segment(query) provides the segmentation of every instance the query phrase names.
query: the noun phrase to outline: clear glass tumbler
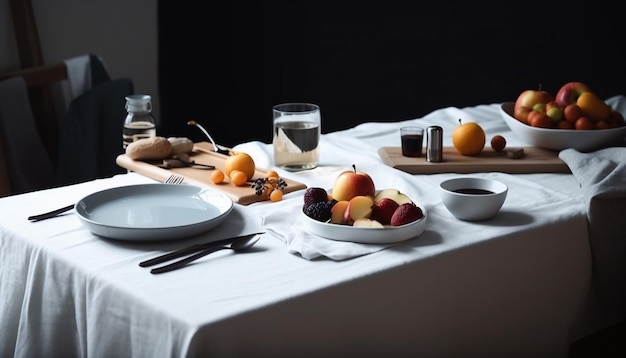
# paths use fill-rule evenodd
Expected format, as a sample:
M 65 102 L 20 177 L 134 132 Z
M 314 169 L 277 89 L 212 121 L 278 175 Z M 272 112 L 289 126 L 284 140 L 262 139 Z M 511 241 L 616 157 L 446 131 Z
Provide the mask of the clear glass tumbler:
M 275 166 L 290 171 L 298 171 L 312 169 L 317 167 L 319 163 L 319 141 L 321 134 L 321 115 L 319 106 L 315 104 L 305 103 L 286 103 L 273 106 L 273 145 Z

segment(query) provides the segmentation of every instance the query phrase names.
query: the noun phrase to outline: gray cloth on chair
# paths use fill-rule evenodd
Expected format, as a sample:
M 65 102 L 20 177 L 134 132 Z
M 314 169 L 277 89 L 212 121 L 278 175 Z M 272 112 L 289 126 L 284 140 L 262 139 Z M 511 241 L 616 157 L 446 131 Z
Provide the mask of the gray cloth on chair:
M 626 317 L 626 148 L 622 147 L 604 149 L 589 153 L 581 153 L 573 149 L 566 149 L 560 152 L 559 156 L 568 166 L 579 182 L 587 205 L 587 215 L 589 226 L 589 235 L 593 261 L 595 287 L 606 318 L 610 320 L 622 319 Z
M 49 156 L 42 142 L 37 129 L 32 111 L 25 81 L 22 77 L 14 77 L 0 82 L 0 133 L 4 142 L 11 190 L 15 194 L 51 187 L 54 179 L 54 168 L 52 160 Z
M 122 78 L 97 85 L 81 95 L 71 102 L 67 117 L 61 127 L 57 169 L 56 174 L 56 185 L 66 185 L 110 176 L 127 171 L 116 165 L 116 157 L 123 153 L 122 144 L 122 136 L 123 124 L 127 113 L 125 109 L 125 97 L 133 94 L 133 85 L 130 79 Z

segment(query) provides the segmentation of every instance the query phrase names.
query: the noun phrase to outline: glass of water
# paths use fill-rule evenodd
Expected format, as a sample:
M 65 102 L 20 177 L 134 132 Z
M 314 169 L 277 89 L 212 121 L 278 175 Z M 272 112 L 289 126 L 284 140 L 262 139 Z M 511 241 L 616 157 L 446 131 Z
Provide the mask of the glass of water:
M 319 141 L 321 133 L 321 115 L 319 105 L 308 103 L 284 103 L 273 106 L 273 145 L 275 166 L 290 171 L 298 171 L 312 169 L 318 166 L 319 162 Z

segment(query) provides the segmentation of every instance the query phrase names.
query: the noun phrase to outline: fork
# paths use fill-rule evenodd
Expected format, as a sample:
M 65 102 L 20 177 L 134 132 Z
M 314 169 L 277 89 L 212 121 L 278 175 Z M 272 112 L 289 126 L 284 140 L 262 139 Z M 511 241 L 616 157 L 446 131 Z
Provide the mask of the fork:
M 185 179 L 184 177 L 178 175 L 172 174 L 164 181 L 164 183 L 169 184 L 183 184 Z

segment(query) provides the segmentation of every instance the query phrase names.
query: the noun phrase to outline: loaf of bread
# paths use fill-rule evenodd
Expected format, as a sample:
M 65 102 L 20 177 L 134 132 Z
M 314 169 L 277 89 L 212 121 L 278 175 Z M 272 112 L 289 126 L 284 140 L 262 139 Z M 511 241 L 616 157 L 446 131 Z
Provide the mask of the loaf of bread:
M 190 152 L 193 150 L 194 142 L 188 138 L 184 137 L 169 137 L 168 140 L 171 143 L 172 147 L 171 155 L 176 155 L 185 154 Z
M 162 160 L 170 156 L 172 152 L 172 145 L 167 138 L 156 136 L 156 137 L 140 139 L 129 144 L 126 149 L 126 155 L 134 160 Z

